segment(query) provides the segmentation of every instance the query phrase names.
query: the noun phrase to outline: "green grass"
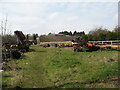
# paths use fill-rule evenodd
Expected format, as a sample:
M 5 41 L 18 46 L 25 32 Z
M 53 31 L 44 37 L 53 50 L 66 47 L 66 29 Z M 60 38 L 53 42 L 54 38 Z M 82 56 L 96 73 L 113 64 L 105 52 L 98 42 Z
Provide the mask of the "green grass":
M 45 48 L 38 46 L 31 46 L 30 48 L 34 51 L 29 52 L 24 54 L 25 56 L 18 60 L 12 60 L 8 62 L 8 65 L 14 70 L 10 71 L 4 71 L 3 74 L 3 87 L 8 87 L 12 88 L 18 86 L 18 87 L 27 88 L 42 88 L 53 87 L 76 88 L 76 87 L 85 88 L 113 88 L 117 87 L 117 81 L 114 81 L 110 79 L 117 78 L 118 74 L 118 52 L 116 51 L 104 51 L 84 52 L 73 52 L 71 48 Z M 16 69 L 16 67 L 21 67 L 20 71 Z M 4 77 L 7 76 L 9 77 Z

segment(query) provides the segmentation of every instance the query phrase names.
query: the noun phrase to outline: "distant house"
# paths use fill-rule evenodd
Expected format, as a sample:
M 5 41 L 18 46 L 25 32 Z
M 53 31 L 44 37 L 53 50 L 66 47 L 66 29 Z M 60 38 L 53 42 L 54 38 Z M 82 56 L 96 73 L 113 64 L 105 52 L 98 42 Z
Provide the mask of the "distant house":
M 66 36 L 63 34 L 55 34 L 55 36 Z

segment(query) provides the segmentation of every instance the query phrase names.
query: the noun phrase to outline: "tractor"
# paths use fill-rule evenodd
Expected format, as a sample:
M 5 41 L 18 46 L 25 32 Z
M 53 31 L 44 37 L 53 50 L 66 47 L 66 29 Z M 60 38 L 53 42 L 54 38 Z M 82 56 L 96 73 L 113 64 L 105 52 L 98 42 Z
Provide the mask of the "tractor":
M 81 37 L 78 37 L 73 40 L 72 41 L 72 45 L 73 47 L 72 48 L 74 52 L 86 52 L 86 51 L 90 52 L 95 51 L 100 49 L 101 48 L 97 47 L 94 45 L 90 43 L 87 42 L 89 41 Z

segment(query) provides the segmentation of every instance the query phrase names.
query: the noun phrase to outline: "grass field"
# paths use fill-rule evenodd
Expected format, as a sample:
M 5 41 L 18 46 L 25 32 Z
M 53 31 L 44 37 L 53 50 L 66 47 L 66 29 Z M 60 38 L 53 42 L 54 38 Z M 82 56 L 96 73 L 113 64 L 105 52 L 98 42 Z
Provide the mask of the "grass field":
M 116 51 L 104 51 L 84 52 L 73 52 L 71 48 L 45 48 L 38 46 L 31 46 L 31 51 L 29 52 L 24 54 L 21 59 L 17 60 L 12 60 L 7 63 L 12 69 L 13 70 L 7 70 L 3 72 L 3 80 L 2 78 L 3 87 L 12 88 L 16 87 L 17 88 L 57 88 L 61 87 L 68 88 L 117 88 L 118 86 L 117 82 L 118 78 L 118 52 Z

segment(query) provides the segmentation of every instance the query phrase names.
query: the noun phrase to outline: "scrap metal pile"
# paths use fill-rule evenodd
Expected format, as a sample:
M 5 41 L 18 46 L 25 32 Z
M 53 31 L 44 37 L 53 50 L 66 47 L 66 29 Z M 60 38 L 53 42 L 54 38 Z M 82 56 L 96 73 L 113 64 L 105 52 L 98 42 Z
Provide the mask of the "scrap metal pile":
M 79 38 L 74 38 L 76 39 L 72 40 L 73 49 L 72 47 L 73 51 L 78 51 L 76 52 L 82 51 L 80 52 L 85 51 L 91 51 L 89 52 L 94 51 L 96 51 L 100 49 L 101 50 L 120 50 L 120 40 L 108 41 L 89 41 L 85 39 L 81 38 L 83 37 L 77 37 Z
M 111 50 L 120 50 L 120 40 L 112 40 L 110 41 L 89 41 L 89 43 L 91 43 L 95 45 L 96 47 L 100 47 L 100 49 L 104 50 L 108 49 Z
M 6 61 L 11 58 L 18 59 L 19 59 L 24 52 L 28 52 L 29 51 L 29 47 L 31 44 L 31 43 L 28 38 L 28 34 L 26 38 L 25 35 L 21 32 L 23 31 L 16 31 L 14 32 L 18 40 L 18 43 L 16 44 L 4 43 L 2 46 L 2 60 L 5 61 Z
M 88 40 L 81 38 L 83 37 L 77 37 L 79 38 L 74 38 L 76 39 L 72 40 L 73 49 L 72 47 L 73 51 L 75 51 L 79 52 L 80 51 L 81 52 L 88 51 L 92 52 L 90 51 L 95 51 L 100 49 L 101 48 L 97 47 L 94 45 L 90 43 L 88 43 Z

